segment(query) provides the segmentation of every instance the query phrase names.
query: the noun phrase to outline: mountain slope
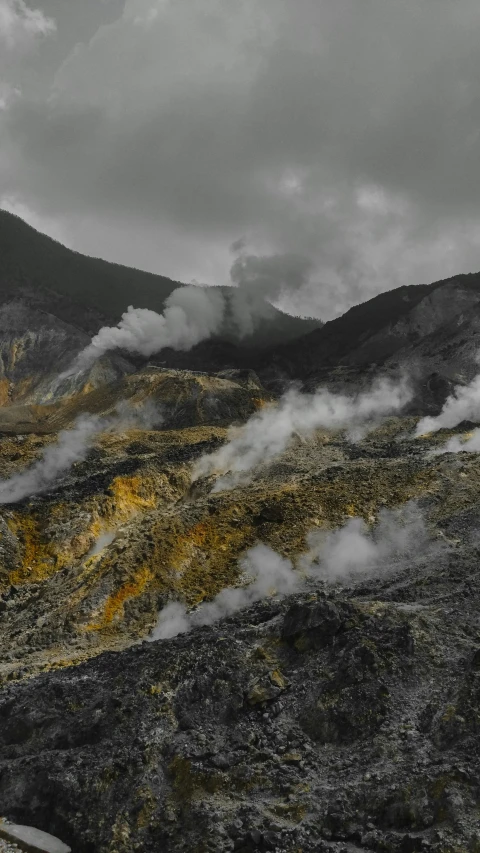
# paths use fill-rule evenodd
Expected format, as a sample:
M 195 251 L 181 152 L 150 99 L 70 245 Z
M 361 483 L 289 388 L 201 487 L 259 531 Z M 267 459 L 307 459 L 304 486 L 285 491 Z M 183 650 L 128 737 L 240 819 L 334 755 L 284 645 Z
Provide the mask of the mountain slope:
M 480 503 L 478 453 L 462 460 L 463 480 L 449 458 L 423 455 L 436 444 L 406 437 L 413 424 L 401 420 L 353 446 L 337 434 L 293 446 L 272 470 L 259 470 L 254 486 L 219 492 L 191 490 L 189 471 L 199 453 L 225 439 L 223 428 L 198 426 L 182 430 L 137 431 L 101 437 L 87 459 L 45 495 L 1 510 L 3 592 L 0 635 L 5 652 L 0 663 L 0 802 L 6 816 L 57 834 L 78 853 L 222 853 L 302 850 L 306 853 L 458 853 L 478 851 L 479 592 L 477 522 Z M 300 553 L 313 524 L 319 531 L 339 528 L 353 511 L 367 520 L 414 497 L 423 508 L 436 549 L 413 554 L 406 563 L 386 565 L 370 577 L 360 574 L 343 583 L 318 576 L 284 601 L 272 594 L 243 613 L 170 640 L 142 644 L 164 602 L 181 598 L 191 607 L 239 580 L 238 556 L 260 539 L 287 558 Z M 2 438 L 2 464 L 13 471 L 20 453 L 38 456 L 41 438 Z
M 52 239 L 38 232 L 18 217 L 0 209 L 0 303 L 21 295 L 38 307 L 92 334 L 106 323 L 115 324 L 130 304 L 140 308 L 147 308 L 161 313 L 166 298 L 183 283 L 161 276 L 82 255 L 69 249 Z M 320 321 L 292 317 L 272 307 L 252 335 L 239 342 L 232 325 L 228 323 L 221 336 L 245 346 L 265 346 L 296 338 L 319 326 Z M 227 295 L 233 288 L 223 287 L 222 292 Z
M 18 285 L 27 285 L 36 290 L 46 288 L 67 298 L 80 306 L 95 309 L 111 321 L 115 321 L 134 299 L 139 307 L 147 307 L 158 311 L 162 310 L 164 300 L 180 283 L 163 277 L 85 256 L 66 248 L 54 240 L 38 232 L 18 217 L 0 210 L 0 299 L 15 292 Z
M 362 304 L 355 306 L 343 315 L 297 341 L 273 348 L 261 356 L 261 372 L 264 379 L 271 382 L 277 377 L 302 379 L 312 386 L 324 381 L 357 381 L 366 372 L 381 366 L 386 371 L 404 368 L 420 376 L 436 373 L 447 381 L 460 381 L 471 378 L 477 369 L 475 354 L 480 347 L 480 273 L 460 276 L 426 285 L 408 286 L 383 293 Z

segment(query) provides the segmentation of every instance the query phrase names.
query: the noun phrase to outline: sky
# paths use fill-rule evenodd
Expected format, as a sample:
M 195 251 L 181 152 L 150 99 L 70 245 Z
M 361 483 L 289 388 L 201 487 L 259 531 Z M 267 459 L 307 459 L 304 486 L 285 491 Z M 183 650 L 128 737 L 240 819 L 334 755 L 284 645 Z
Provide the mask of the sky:
M 180 280 L 212 284 L 247 283 L 264 289 L 288 311 L 328 319 L 379 292 L 405 284 L 428 282 L 480 269 L 480 4 L 473 0 L 170 0 L 0 0 L 0 207 L 17 213 L 39 229 L 81 252 L 156 272 Z

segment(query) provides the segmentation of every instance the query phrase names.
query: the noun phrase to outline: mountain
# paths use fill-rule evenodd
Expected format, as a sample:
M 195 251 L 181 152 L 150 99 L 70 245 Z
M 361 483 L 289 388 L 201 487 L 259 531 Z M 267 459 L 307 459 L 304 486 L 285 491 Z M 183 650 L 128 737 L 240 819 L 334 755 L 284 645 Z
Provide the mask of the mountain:
M 75 356 L 103 325 L 115 325 L 129 304 L 162 312 L 165 299 L 181 284 L 164 277 L 120 266 L 74 252 L 35 230 L 16 216 L 0 210 L 0 404 L 10 402 L 44 402 L 50 399 L 55 376 L 70 366 Z M 207 342 L 206 353 L 229 350 L 231 358 L 186 358 L 178 354 L 178 365 L 204 369 L 206 362 L 215 369 L 250 366 L 248 353 L 300 336 L 319 326 L 319 321 L 305 320 L 287 315 L 268 305 L 252 336 L 239 340 L 233 323 L 228 319 L 218 339 Z M 109 353 L 82 382 L 97 387 L 107 381 L 113 381 L 133 369 L 130 362 L 117 353 Z M 81 392 L 82 384 L 72 380 L 69 393 Z M 163 365 L 167 361 L 161 352 L 153 361 Z M 231 288 L 221 288 L 227 299 Z
M 457 276 L 427 285 L 405 286 L 383 293 L 359 305 L 353 307 L 342 316 L 333 320 L 294 343 L 289 342 L 268 351 L 263 357 L 263 366 L 285 371 L 285 375 L 315 382 L 330 377 L 335 370 L 350 371 L 354 374 L 371 367 L 388 369 L 418 365 L 425 369 L 437 370 L 453 379 L 463 372 L 470 373 L 475 370 L 474 354 L 480 343 L 480 273 Z
M 295 853 L 478 853 L 480 662 L 478 543 L 480 504 L 480 452 L 442 452 L 448 438 L 463 434 L 462 426 L 415 438 L 419 413 L 438 412 L 451 388 L 477 374 L 480 339 L 480 276 L 465 276 L 384 293 L 300 338 L 278 344 L 279 317 L 266 326 L 264 339 L 240 345 L 227 334 L 183 353 L 164 350 L 148 362 L 115 351 L 99 359 L 87 376 L 59 378 L 58 374 L 103 323 L 115 321 L 110 311 L 127 278 L 116 278 L 116 267 L 76 256 L 11 218 L 3 220 L 25 236 L 23 251 L 44 258 L 38 268 L 0 237 L 0 717 L 0 851 L 9 828 L 1 817 L 57 835 L 77 853 Z M 285 406 L 275 420 L 275 394 L 293 379 L 310 390 L 322 382 L 331 390 L 360 392 L 381 374 L 394 380 L 404 371 L 416 387 L 410 407 L 354 436 L 333 428 L 294 432 L 284 448 Z M 101 303 L 70 289 L 81 281 L 74 269 L 103 270 L 112 285 Z M 233 466 L 224 446 L 237 446 L 237 477 L 224 477 Z M 71 278 L 59 275 L 58 257 L 73 265 Z M 202 459 L 214 452 L 216 465 L 205 468 Z
M 412 413 L 437 412 L 454 385 L 469 382 L 477 370 L 476 354 L 480 349 L 480 273 L 457 276 L 426 285 L 405 286 L 380 294 L 364 303 L 353 307 L 343 315 L 296 339 L 265 347 L 239 348 L 227 341 L 205 341 L 186 353 L 165 350 L 153 359 L 164 366 L 183 369 L 191 367 L 213 372 L 225 366 L 254 369 L 265 386 L 273 393 L 279 393 L 293 381 L 298 381 L 309 391 L 324 383 L 332 389 L 356 388 L 368 385 L 379 370 L 394 378 L 403 372 L 412 378 L 417 389 L 411 408 Z
M 89 324 L 88 329 L 84 312 L 95 311 L 102 321 L 117 322 L 120 316 L 134 299 L 138 306 L 162 312 L 164 300 L 181 284 L 167 278 L 83 255 L 69 249 L 47 236 L 38 232 L 18 217 L 8 212 L 0 210 L 0 297 L 2 301 L 17 295 L 17 289 L 27 287 L 29 294 L 41 294 L 41 305 L 52 308 L 58 295 L 63 298 L 59 311 L 66 302 L 74 306 L 76 324 L 90 332 L 98 330 L 96 321 Z M 67 319 L 59 313 L 60 319 Z
M 147 308 L 162 313 L 165 300 L 181 283 L 168 278 L 82 255 L 67 248 L 49 237 L 40 233 L 13 214 L 0 210 L 0 303 L 21 297 L 40 310 L 45 311 L 93 335 L 104 323 L 116 324 L 125 310 L 132 303 L 139 308 Z M 268 317 L 264 318 L 254 334 L 237 343 L 244 346 L 263 346 L 298 337 L 319 326 L 319 321 L 292 317 L 272 307 Z M 229 339 L 235 339 L 233 329 L 227 328 L 224 335 Z M 223 292 L 227 293 L 232 289 L 223 287 Z

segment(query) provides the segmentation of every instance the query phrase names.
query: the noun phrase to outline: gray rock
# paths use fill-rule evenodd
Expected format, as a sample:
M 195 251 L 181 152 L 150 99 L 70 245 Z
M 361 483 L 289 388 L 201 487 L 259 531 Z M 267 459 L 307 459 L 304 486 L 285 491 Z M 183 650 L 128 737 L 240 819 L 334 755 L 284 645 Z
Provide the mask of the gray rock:
M 29 853 L 71 853 L 71 848 L 64 844 L 57 838 L 47 833 L 32 827 L 13 824 L 5 822 L 0 824 L 0 837 L 10 842 L 16 843 L 19 848 Z

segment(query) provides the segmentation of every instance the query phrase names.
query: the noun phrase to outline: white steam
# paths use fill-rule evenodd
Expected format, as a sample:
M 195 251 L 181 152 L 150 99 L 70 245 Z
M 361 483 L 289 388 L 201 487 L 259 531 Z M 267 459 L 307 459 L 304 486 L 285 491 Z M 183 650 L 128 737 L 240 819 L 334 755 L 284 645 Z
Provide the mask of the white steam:
M 306 538 L 309 549 L 301 558 L 299 564 L 303 571 L 329 581 L 341 580 L 366 573 L 371 574 L 379 571 L 384 574 L 398 566 L 398 564 L 428 552 L 433 545 L 423 516 L 415 502 L 409 502 L 403 507 L 393 510 L 382 509 L 379 513 L 377 523 L 370 529 L 363 519 L 358 517 L 349 519 L 342 528 L 330 532 L 314 531 Z
M 104 550 L 110 546 L 115 539 L 115 532 L 106 532 L 99 535 L 92 546 L 88 552 L 85 556 L 85 561 L 92 557 L 97 556 Z
M 116 327 L 103 327 L 84 350 L 78 355 L 74 363 L 64 376 L 90 368 L 96 360 L 108 351 L 119 348 L 135 353 L 148 356 L 168 347 L 178 350 L 187 350 L 216 333 L 221 327 L 225 311 L 225 300 L 221 292 L 214 288 L 204 288 L 195 286 L 177 288 L 166 300 L 163 315 L 148 309 L 137 309 L 130 306 Z
M 48 446 L 40 459 L 24 472 L 14 475 L 6 481 L 0 482 L 0 504 L 10 504 L 45 491 L 63 474 L 69 471 L 74 464 L 85 459 L 96 436 L 101 433 L 136 426 L 140 426 L 144 428 L 159 420 L 159 415 L 149 403 L 136 411 L 126 403 L 122 403 L 117 408 L 116 412 L 107 418 L 86 414 L 78 417 L 72 428 L 61 431 L 55 444 Z
M 450 453 L 468 452 L 473 453 L 480 452 L 480 429 L 478 428 L 465 436 L 456 435 L 449 439 L 443 446 L 432 451 L 431 455 L 434 456 Z
M 269 461 L 284 451 L 294 435 L 305 437 L 320 428 L 334 429 L 347 428 L 353 438 L 356 430 L 372 428 L 383 417 L 397 412 L 405 406 L 411 397 L 411 392 L 405 380 L 395 384 L 387 380 L 380 380 L 369 391 L 353 396 L 332 393 L 324 388 L 312 394 L 303 394 L 295 390 L 288 391 L 276 405 L 266 407 L 252 416 L 243 427 L 231 429 L 229 442 L 211 454 L 203 456 L 196 464 L 193 474 L 193 480 L 218 472 L 230 474 L 216 482 L 214 491 L 229 487 L 243 480 L 257 465 Z
M 290 561 L 282 557 L 267 546 L 260 544 L 248 551 L 239 564 L 245 573 L 254 580 L 249 586 L 236 588 L 232 587 L 225 588 L 210 602 L 202 604 L 195 610 L 188 613 L 184 605 L 177 602 L 170 603 L 160 612 L 157 624 L 150 637 L 151 640 L 166 639 L 185 633 L 194 627 L 213 624 L 224 618 L 248 607 L 252 604 L 271 595 L 283 596 L 294 591 L 298 586 L 299 578 Z
M 246 252 L 244 243 L 240 240 L 233 244 L 232 250 L 239 253 L 230 270 L 230 277 L 235 286 L 229 291 L 229 305 L 234 325 L 241 337 L 252 335 L 261 319 L 267 320 L 275 316 L 275 310 L 271 304 L 283 299 L 294 299 L 308 283 L 313 267 L 310 260 L 299 255 L 286 253 L 267 256 L 252 255 Z
M 415 434 L 417 437 L 428 433 L 435 432 L 443 428 L 453 428 L 463 421 L 467 420 L 475 422 L 480 422 L 480 374 L 477 374 L 467 386 L 457 386 L 447 399 L 439 415 L 435 417 L 426 417 L 420 420 L 417 425 Z
M 84 415 L 79 417 L 72 428 L 59 433 L 57 443 L 46 448 L 42 458 L 35 463 L 31 468 L 0 483 L 0 504 L 16 503 L 26 497 L 43 492 L 62 474 L 69 470 L 73 464 L 84 459 L 96 434 L 101 431 L 101 419 L 94 416 Z
M 165 307 L 162 315 L 149 309 L 129 307 L 116 327 L 102 327 L 93 338 L 89 345 L 79 354 L 70 368 L 61 375 L 62 379 L 90 368 L 96 360 L 109 351 L 119 349 L 149 357 L 165 348 L 185 351 L 218 333 L 232 331 L 240 338 L 251 336 L 262 321 L 275 319 L 278 313 L 269 300 L 282 294 L 287 286 L 292 287 L 302 281 L 309 263 L 295 256 L 283 255 L 270 258 L 256 258 L 252 256 L 238 258 L 232 268 L 232 280 L 237 286 L 228 288 L 204 287 L 196 285 L 178 287 L 165 301 Z
M 202 604 L 190 613 L 181 602 L 171 602 L 160 612 L 156 626 L 149 638 L 151 641 L 171 638 L 202 625 L 211 625 L 273 594 L 284 596 L 299 590 L 308 578 L 319 581 L 332 582 L 390 573 L 411 561 L 432 553 L 439 547 L 431 538 L 422 513 L 416 503 L 412 501 L 403 507 L 393 510 L 380 510 L 376 524 L 370 529 L 362 518 L 350 518 L 343 527 L 334 531 L 313 531 L 307 538 L 308 551 L 298 557 L 296 572 L 291 561 L 284 558 L 262 543 L 249 550 L 240 564 L 245 573 L 254 579 L 250 586 L 237 588 L 229 587 L 220 592 L 212 602 Z

